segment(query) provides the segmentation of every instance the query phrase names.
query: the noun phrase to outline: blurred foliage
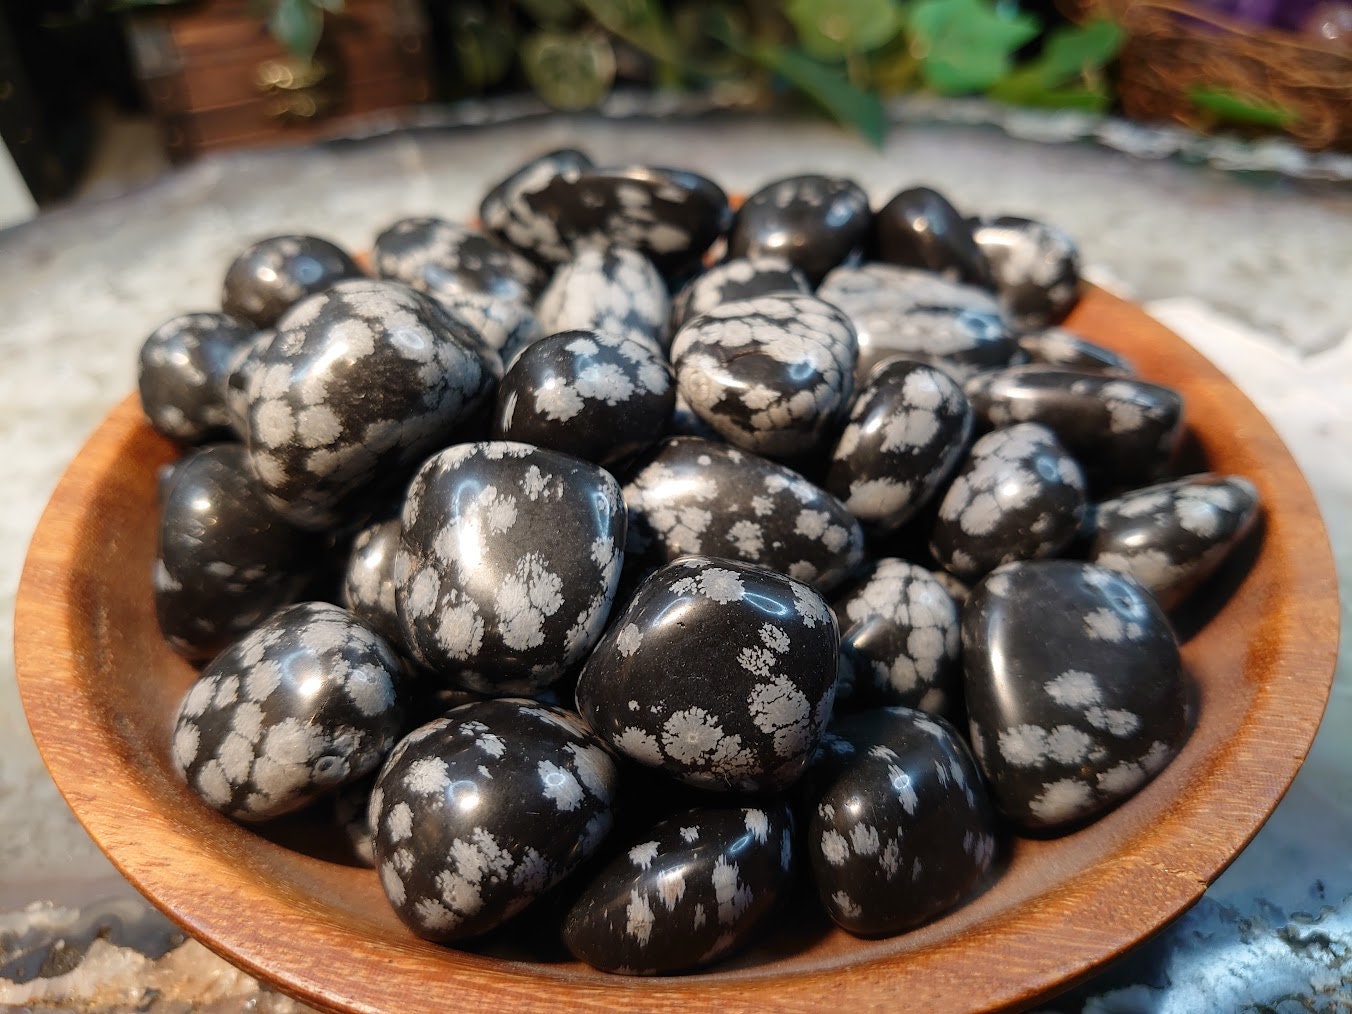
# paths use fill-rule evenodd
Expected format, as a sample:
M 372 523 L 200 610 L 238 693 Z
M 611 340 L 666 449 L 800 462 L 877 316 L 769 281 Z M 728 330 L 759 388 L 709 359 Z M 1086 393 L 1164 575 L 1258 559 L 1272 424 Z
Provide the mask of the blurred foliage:
M 1121 30 L 1109 21 L 1048 25 L 1040 15 L 1009 0 L 689 0 L 424 0 L 451 37 L 445 41 L 454 91 L 468 95 L 526 85 L 556 108 L 575 110 L 597 105 L 619 81 L 664 89 L 702 89 L 726 104 L 761 108 L 796 97 L 806 99 L 877 144 L 885 132 L 884 100 L 915 89 L 951 96 L 980 94 L 1016 104 L 1100 110 L 1111 104 L 1109 69 L 1123 40 Z M 344 0 L 251 0 L 257 14 L 293 55 L 312 57 L 328 13 L 341 10 Z M 112 9 L 163 6 L 184 0 L 106 0 Z

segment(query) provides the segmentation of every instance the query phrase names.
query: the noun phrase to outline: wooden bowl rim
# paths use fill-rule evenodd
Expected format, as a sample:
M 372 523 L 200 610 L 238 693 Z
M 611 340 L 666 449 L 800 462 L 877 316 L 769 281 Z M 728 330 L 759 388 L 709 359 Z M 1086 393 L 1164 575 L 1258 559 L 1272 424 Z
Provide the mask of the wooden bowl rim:
M 152 446 L 162 456 L 168 445 L 146 425 L 135 394 L 125 399 L 101 424 L 62 477 L 32 538 L 16 601 L 15 652 L 19 690 L 35 740 L 56 784 L 93 839 L 134 886 L 189 933 L 233 963 L 311 1005 L 343 1011 L 410 1010 L 395 969 L 412 970 L 453 988 L 458 1001 L 542 1011 L 568 1005 L 595 1009 L 770 1005 L 780 1009 L 819 1009 L 826 1002 L 882 1007 L 967 1004 L 992 1008 L 1024 1005 L 1075 982 L 1148 936 L 1194 903 L 1256 833 L 1288 788 L 1310 747 L 1330 691 L 1337 654 L 1339 614 L 1336 574 L 1328 538 L 1310 489 L 1286 448 L 1258 410 L 1199 352 L 1131 304 L 1090 286 L 1068 325 L 1129 313 L 1132 328 L 1168 344 L 1169 361 L 1225 399 L 1227 424 L 1263 452 L 1265 480 L 1260 487 L 1268 519 L 1302 519 L 1304 530 L 1269 523 L 1261 558 L 1282 560 L 1285 584 L 1268 620 L 1284 635 L 1262 660 L 1270 675 L 1259 686 L 1240 732 L 1207 766 L 1206 777 L 1189 786 L 1126 854 L 1109 856 L 996 927 L 926 950 L 827 967 L 651 979 L 551 975 L 531 964 L 490 959 L 409 940 L 384 942 L 382 950 L 344 925 L 322 925 L 325 945 L 373 957 L 391 974 L 335 979 L 315 957 L 316 908 L 244 876 L 226 853 L 202 846 L 199 827 L 157 806 L 137 762 L 109 726 L 81 707 L 83 681 L 97 675 L 100 661 L 81 654 L 81 602 L 93 576 L 80 567 L 78 532 L 98 523 L 91 491 L 116 481 L 131 448 Z M 112 785 L 120 795 L 114 809 L 94 804 Z M 271 926 L 266 947 L 242 925 Z M 60 748 L 57 732 L 86 746 L 81 753 Z M 1221 833 L 1198 834 L 1198 815 Z M 1269 727 L 1283 733 L 1275 744 L 1258 734 Z

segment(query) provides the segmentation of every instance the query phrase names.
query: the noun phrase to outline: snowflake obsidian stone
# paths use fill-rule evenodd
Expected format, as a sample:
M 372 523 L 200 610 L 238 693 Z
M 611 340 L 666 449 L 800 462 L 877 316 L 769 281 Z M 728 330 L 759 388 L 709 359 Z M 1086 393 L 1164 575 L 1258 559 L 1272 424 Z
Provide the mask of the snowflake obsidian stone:
M 856 347 L 853 326 L 838 309 L 812 296 L 798 293 L 779 293 L 722 304 L 685 324 L 672 341 L 671 357 L 680 391 L 693 410 L 728 441 L 740 447 L 773 458 L 791 458 L 821 451 L 848 408 L 853 386 Z
M 453 446 L 429 458 L 412 481 L 402 508 L 400 546 L 395 563 L 396 600 L 406 642 L 418 661 L 464 689 L 501 693 L 533 692 L 550 684 L 582 660 L 600 637 L 616 593 L 623 557 L 626 520 L 620 488 L 607 471 L 580 459 L 516 442 L 498 441 Z
M 576 692 L 579 711 L 591 727 L 614 748 L 643 765 L 659 769 L 693 786 L 719 790 L 781 789 L 794 781 L 805 767 L 831 711 L 836 680 L 838 634 L 835 619 L 817 591 L 775 572 L 727 560 L 688 556 L 654 573 L 644 582 L 593 652 L 579 679 Z
M 339 521 L 350 500 L 378 480 L 393 485 L 431 451 L 446 444 L 492 390 L 493 377 L 478 346 L 478 337 L 424 296 L 396 283 L 359 280 L 342 283 L 290 310 L 275 338 L 259 351 L 248 381 L 248 445 L 251 467 L 279 511 L 296 525 L 321 528 Z
M 594 852 L 610 831 L 618 776 L 613 757 L 571 712 L 526 700 L 508 698 L 463 705 L 413 732 L 397 745 L 377 780 L 368 805 L 376 865 L 384 892 L 399 917 L 418 935 L 436 941 L 453 941 L 480 935 L 503 923 L 576 868 Z
M 837 692 L 837 707 L 857 709 L 899 704 L 933 714 L 953 714 L 961 695 L 959 605 L 934 574 L 915 564 L 895 558 L 880 559 L 862 583 L 853 588 L 834 605 L 841 628 L 841 677 Z
M 1100 813 L 1136 792 L 1171 760 L 1186 734 L 1184 690 L 1178 645 L 1168 621 L 1150 594 L 1129 578 L 1092 564 L 1060 560 L 1013 564 L 997 569 L 973 590 L 962 615 L 966 699 L 973 747 L 1000 809 L 1017 824 L 1039 831 L 1061 831 Z
M 970 225 L 944 196 L 927 187 L 913 187 L 898 192 L 876 215 L 875 234 L 879 260 L 895 264 L 922 268 L 964 283 L 991 289 L 994 283 L 986 255 L 976 242 Z
M 787 889 L 793 865 L 792 822 L 789 809 L 780 803 L 762 808 L 740 807 L 696 809 L 677 814 L 644 832 L 592 879 L 568 913 L 563 928 L 564 941 L 575 957 L 605 971 L 626 974 L 668 974 L 706 965 L 745 945 Z
M 593 166 L 590 157 L 575 149 L 560 149 L 543 154 L 522 166 L 490 190 L 481 203 L 478 216 L 485 229 L 538 262 L 548 265 L 559 264 L 571 258 L 572 251 L 552 213 L 551 189 L 558 185 L 565 185 L 584 169 Z
M 527 258 L 483 233 L 436 218 L 422 217 L 399 220 L 377 237 L 371 257 L 380 277 L 399 282 L 432 296 L 455 292 L 475 292 L 500 300 L 528 305 L 533 301 L 544 281 L 540 270 Z
M 887 532 L 908 522 L 947 480 L 960 461 L 972 427 L 972 412 L 959 386 L 943 371 L 917 362 L 902 360 L 880 366 L 854 400 L 848 422 L 834 449 L 826 485 L 862 523 Z
M 1059 322 L 1078 301 L 1080 281 L 1078 248 L 1072 238 L 1060 229 L 1042 222 L 1011 216 L 976 221 L 973 236 L 989 262 L 1001 300 L 1009 316 L 1020 330 L 1032 330 Z
M 791 469 L 723 444 L 695 437 L 666 439 L 623 489 L 630 523 L 628 550 L 638 560 L 659 565 L 689 554 L 731 558 L 775 570 L 826 592 L 839 585 L 864 558 L 864 536 L 858 524 L 843 504 Z
M 942 359 L 964 367 L 987 369 L 1006 365 L 1016 350 L 1014 339 L 994 297 L 983 289 L 955 283 L 929 272 L 874 262 L 856 267 L 839 267 L 824 279 L 816 295 L 838 307 L 849 317 L 857 333 L 858 355 L 856 375 L 861 385 L 879 363 L 898 358 Z
M 403 633 L 398 618 L 393 577 L 394 561 L 399 543 L 400 524 L 397 518 L 375 523 L 360 531 L 353 542 L 345 570 L 341 595 L 343 605 L 387 639 L 396 649 L 403 645 Z
M 523 350 L 499 386 L 493 425 L 493 438 L 519 441 L 570 454 L 607 466 L 620 462 L 660 439 L 670 421 L 675 397 L 675 383 L 665 359 L 649 345 L 598 331 L 567 331 L 544 338 Z
M 405 717 L 400 692 L 404 678 L 400 660 L 381 637 L 342 608 L 312 601 L 283 609 L 220 655 L 207 667 L 181 703 L 172 738 L 172 757 L 175 768 L 205 803 L 238 820 L 259 821 L 290 813 L 375 771 L 397 740 Z
M 156 329 L 143 343 L 139 357 L 138 386 L 143 410 L 153 426 L 167 437 L 186 443 L 197 443 L 213 437 L 229 436 L 231 418 L 224 396 L 232 362 L 252 340 L 256 330 L 245 322 L 223 313 L 195 313 L 177 316 Z
M 671 328 L 673 333 L 688 321 L 725 303 L 784 291 L 810 293 L 812 288 L 805 276 L 783 256 L 761 255 L 753 257 L 728 260 L 712 267 L 692 280 L 672 299 Z
M 1077 535 L 1086 506 L 1084 477 L 1078 464 L 1065 451 L 1049 429 L 1030 422 L 990 432 L 974 444 L 968 458 L 941 501 L 929 544 L 936 559 L 953 574 L 964 580 L 975 580 L 1002 563 L 1048 557 L 1061 552 Z
M 1028 365 L 977 376 L 964 386 L 976 415 L 992 427 L 1027 421 L 1039 423 L 1054 431 L 1064 447 L 1080 461 L 1091 484 L 1098 488 L 1119 489 L 1155 479 L 1164 468 L 1182 436 L 1183 398 L 1173 389 L 1140 380 Z
M 852 180 L 813 174 L 786 178 L 768 184 L 748 197 L 739 210 L 728 237 L 728 258 L 768 255 L 786 258 L 815 285 L 836 265 L 858 261 L 869 243 L 873 217 L 866 192 Z
M 282 606 L 294 601 L 304 584 L 317 538 L 286 523 L 269 505 L 263 493 L 248 471 L 245 451 L 237 444 L 213 444 L 199 449 L 178 461 L 163 488 L 157 555 L 153 575 L 156 615 L 164 639 L 179 653 L 193 660 L 208 660 Z
M 247 320 L 260 328 L 271 328 L 286 310 L 309 295 L 320 292 L 345 279 L 360 278 L 362 271 L 349 254 L 331 242 L 317 237 L 300 235 L 284 235 L 261 240 L 248 248 L 238 256 L 228 269 L 223 288 L 222 307 L 227 314 Z
M 669 312 L 669 298 L 665 282 L 650 261 L 641 254 L 622 247 L 583 250 L 573 259 L 560 267 L 538 301 L 536 313 L 541 333 L 547 335 L 572 330 L 594 330 L 644 343 L 660 352 L 666 347 L 665 328 Z
M 971 754 L 954 729 L 943 720 L 907 708 L 895 707 L 868 711 L 833 723 L 804 783 L 803 798 L 808 809 L 807 854 L 820 903 L 836 924 L 853 933 L 870 936 L 898 933 L 937 916 L 973 894 L 992 867 L 997 842 L 994 812 Z

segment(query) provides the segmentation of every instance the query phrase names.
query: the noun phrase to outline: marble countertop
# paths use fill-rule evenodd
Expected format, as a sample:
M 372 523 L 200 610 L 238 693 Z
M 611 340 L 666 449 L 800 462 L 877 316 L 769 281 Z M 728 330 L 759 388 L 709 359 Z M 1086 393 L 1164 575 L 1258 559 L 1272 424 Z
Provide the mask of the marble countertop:
M 104 1010 L 298 1009 L 181 937 L 139 899 L 86 838 L 44 771 L 22 716 L 12 670 L 13 604 L 25 545 L 60 472 L 101 417 L 135 385 L 135 352 L 151 328 L 178 312 L 217 306 L 222 275 L 233 254 L 259 235 L 292 230 L 326 235 L 352 248 L 366 248 L 383 225 L 407 214 L 435 214 L 456 220 L 472 213 L 485 186 L 540 149 L 566 145 L 586 148 L 601 162 L 641 161 L 690 167 L 744 193 L 773 177 L 811 170 L 854 176 L 877 201 L 914 182 L 935 185 L 966 210 L 1023 214 L 1059 223 L 1079 239 L 1092 278 L 1138 300 L 1226 371 L 1271 419 L 1310 478 L 1333 539 L 1346 618 L 1352 595 L 1352 465 L 1345 453 L 1352 417 L 1352 190 L 1259 177 L 1244 178 L 1168 160 L 1144 161 L 1088 144 L 1046 146 L 979 126 L 908 125 L 877 151 L 824 122 L 613 120 L 582 115 L 460 130 L 418 129 L 365 140 L 211 158 L 119 198 L 64 207 L 0 234 L 0 452 L 8 481 L 0 516 L 0 1007 L 7 1003 Z M 1047 1010 L 1325 1009 L 1352 996 L 1352 737 L 1352 654 L 1345 645 L 1324 725 L 1303 771 L 1270 822 L 1192 911 L 1108 972 L 1048 1005 Z M 58 962 L 48 945 L 59 937 L 69 945 Z

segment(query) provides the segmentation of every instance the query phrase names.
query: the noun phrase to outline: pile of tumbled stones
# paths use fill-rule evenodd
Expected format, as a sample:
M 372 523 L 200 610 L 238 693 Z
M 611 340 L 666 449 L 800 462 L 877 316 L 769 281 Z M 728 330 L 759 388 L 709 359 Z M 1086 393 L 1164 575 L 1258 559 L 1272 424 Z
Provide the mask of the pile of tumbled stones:
M 491 932 L 543 896 L 571 953 L 604 971 L 649 974 L 695 969 L 744 946 L 801 879 L 837 925 L 862 936 L 897 934 L 934 918 L 985 888 L 1011 835 L 1072 832 L 1132 795 L 1175 756 L 1189 727 L 1177 639 L 1167 616 L 1250 530 L 1259 507 L 1247 480 L 1205 473 L 1165 481 L 1183 426 L 1178 393 L 1136 377 L 1124 358 L 1056 326 L 1079 296 L 1076 247 L 1058 228 L 1021 218 L 965 218 L 931 188 L 903 189 L 877 212 L 854 181 L 807 175 L 771 182 L 734 211 L 721 188 L 693 172 L 653 167 L 600 168 L 568 149 L 534 159 L 483 198 L 478 230 L 430 217 L 399 220 L 375 239 L 370 277 L 348 253 L 314 236 L 267 238 L 239 255 L 226 276 L 222 311 L 176 317 L 150 335 L 141 353 L 140 396 L 152 425 L 192 449 L 165 472 L 153 593 L 167 643 L 205 668 L 181 704 L 170 744 L 175 767 L 205 803 L 239 821 L 262 822 L 318 803 L 367 855 L 397 915 L 421 937 L 456 942 Z

